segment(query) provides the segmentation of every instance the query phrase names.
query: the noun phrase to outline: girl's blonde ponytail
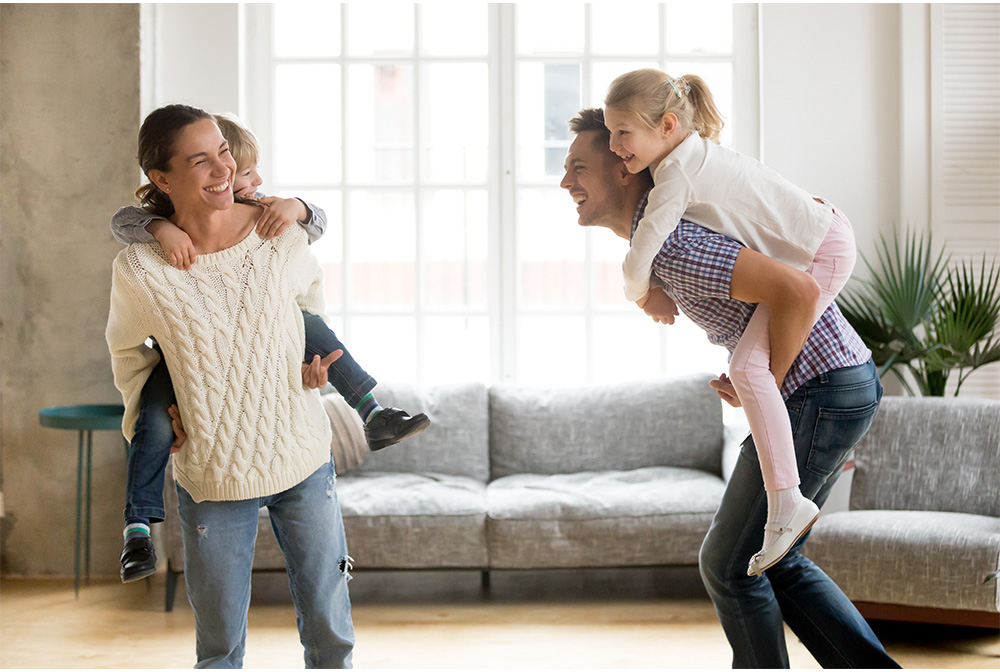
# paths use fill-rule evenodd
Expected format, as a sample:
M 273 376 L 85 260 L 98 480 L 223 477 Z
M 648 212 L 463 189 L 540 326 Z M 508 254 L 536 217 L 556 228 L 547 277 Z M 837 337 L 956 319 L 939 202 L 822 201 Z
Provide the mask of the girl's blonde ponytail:
M 688 74 L 676 80 L 676 86 L 684 92 L 691 109 L 691 130 L 697 131 L 699 135 L 718 144 L 724 122 L 721 114 L 716 106 L 712 93 L 704 80 L 696 75 Z

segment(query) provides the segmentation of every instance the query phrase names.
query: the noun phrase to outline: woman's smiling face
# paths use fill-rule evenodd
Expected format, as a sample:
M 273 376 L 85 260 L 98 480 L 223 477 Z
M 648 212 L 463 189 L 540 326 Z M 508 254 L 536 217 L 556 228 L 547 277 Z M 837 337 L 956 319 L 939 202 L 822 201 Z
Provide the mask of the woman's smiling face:
M 232 185 L 236 169 L 236 164 L 229 150 L 228 144 L 213 119 L 199 119 L 183 128 L 176 137 L 168 171 L 150 176 L 157 185 L 170 196 L 175 208 L 202 207 L 210 209 L 227 209 L 234 203 Z

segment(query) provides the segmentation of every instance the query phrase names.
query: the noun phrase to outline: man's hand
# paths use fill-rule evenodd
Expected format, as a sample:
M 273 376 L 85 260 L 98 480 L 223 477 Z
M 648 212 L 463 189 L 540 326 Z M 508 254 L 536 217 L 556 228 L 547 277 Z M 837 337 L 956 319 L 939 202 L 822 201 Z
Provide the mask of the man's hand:
M 178 406 L 174 404 L 168 408 L 168 412 L 172 420 L 172 428 L 175 436 L 175 440 L 170 449 L 171 454 L 177 453 L 186 441 L 186 434 L 183 427 L 183 423 L 180 415 Z
M 181 270 L 190 270 L 197 256 L 195 248 L 187 233 L 168 220 L 154 220 L 147 225 L 147 229 L 160 244 L 171 265 Z
M 656 322 L 661 324 L 670 325 L 674 324 L 675 319 L 679 312 L 675 302 L 660 287 L 651 287 L 643 297 L 635 303 Z
M 727 375 L 723 372 L 717 380 L 710 381 L 710 387 L 716 390 L 719 397 L 732 406 L 737 408 L 741 407 L 741 403 L 738 397 L 734 387 Z
M 280 235 L 293 223 L 304 220 L 308 215 L 306 208 L 302 202 L 295 198 L 284 199 L 272 196 L 260 198 L 259 202 L 268 205 L 257 224 L 257 232 L 263 239 L 271 239 Z
M 324 358 L 320 359 L 319 355 L 315 355 L 311 363 L 302 363 L 302 373 L 303 385 L 308 389 L 315 389 L 323 387 L 328 384 L 328 369 L 331 364 L 343 355 L 343 350 L 338 349 L 332 352 Z

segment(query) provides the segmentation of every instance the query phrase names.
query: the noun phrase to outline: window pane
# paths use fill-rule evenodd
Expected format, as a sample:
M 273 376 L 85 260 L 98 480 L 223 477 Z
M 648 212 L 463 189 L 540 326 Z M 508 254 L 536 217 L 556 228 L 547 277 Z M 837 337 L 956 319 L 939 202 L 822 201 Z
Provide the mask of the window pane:
M 667 48 L 670 53 L 728 53 L 732 51 L 732 4 L 717 2 L 686 2 L 666 4 L 666 26 Z
M 439 182 L 486 182 L 487 176 L 488 146 L 489 142 L 488 73 L 487 64 L 435 64 L 425 67 L 426 85 L 422 99 L 424 103 L 422 116 L 425 130 L 422 172 L 427 179 Z
M 336 120 L 340 105 L 340 68 L 335 65 L 277 65 L 275 71 L 276 81 L 274 107 L 275 140 L 274 151 L 275 179 L 283 185 L 319 185 L 339 182 L 341 178 L 341 126 Z M 302 96 L 308 90 L 310 105 L 302 105 Z M 329 117 L 317 117 L 317 110 L 329 111 Z
M 671 377 L 689 375 L 699 373 L 710 373 L 717 376 L 728 371 L 728 351 L 723 347 L 710 343 L 704 331 L 682 315 L 678 316 L 674 324 L 667 327 L 667 348 L 666 367 Z
M 731 63 L 670 62 L 667 71 L 672 77 L 679 77 L 686 74 L 694 74 L 703 78 L 709 86 L 716 104 L 725 122 L 721 136 L 721 144 L 728 146 L 732 145 L 733 131 L 731 125 L 733 121 L 733 99 L 732 95 L 733 87 L 733 67 Z
M 522 54 L 553 54 L 582 53 L 584 39 L 584 6 L 579 3 L 549 3 L 517 3 L 515 7 L 518 51 Z
M 417 382 L 417 353 L 415 320 L 411 317 L 369 317 L 354 317 L 349 320 L 350 330 L 344 342 L 354 358 L 376 380 L 398 382 Z
M 275 3 L 273 7 L 274 25 L 274 43 L 275 55 L 279 57 L 337 57 L 340 52 L 340 5 L 332 3 Z
M 355 3 L 346 4 L 347 16 L 348 53 L 353 56 L 390 56 L 411 54 L 413 50 L 414 24 L 414 5 L 409 3 L 382 2 L 376 3 Z
M 556 64 L 522 63 L 518 69 L 519 83 L 517 143 L 519 178 L 523 181 L 534 181 L 563 174 L 563 166 L 570 139 L 567 122 L 578 113 L 581 105 L 580 68 L 578 64 Z
M 592 48 L 595 53 L 604 54 L 657 54 L 659 50 L 659 5 L 654 3 L 638 4 L 608 4 L 594 3 L 589 5 L 591 9 Z
M 595 302 L 613 306 L 628 306 L 624 293 L 624 284 L 622 270 L 622 264 L 629 248 L 628 242 L 609 231 L 595 228 L 587 232 L 591 238 L 592 272 Z
M 422 3 L 418 5 L 420 15 L 422 52 L 431 55 L 464 55 L 473 56 L 486 55 L 488 48 L 488 29 L 487 4 L 467 2 L 461 3 Z
M 565 387 L 586 384 L 585 322 L 583 316 L 520 316 L 517 337 L 517 379 L 519 384 L 543 387 Z
M 385 65 L 357 65 L 349 67 L 347 111 L 348 121 L 348 178 L 351 183 L 411 181 L 413 177 L 413 101 L 412 70 L 410 66 L 389 64 Z
M 485 309 L 487 300 L 488 274 L 487 254 L 488 226 L 487 194 L 486 190 L 436 190 L 424 192 L 422 204 L 422 237 L 424 261 L 424 279 L 427 303 L 435 305 L 460 305 L 475 306 Z
M 351 299 L 358 305 L 412 305 L 415 300 L 415 288 L 414 275 L 416 242 L 415 227 L 414 194 L 408 191 L 350 191 L 348 230 L 348 258 L 350 265 Z
M 621 316 L 596 316 L 592 322 L 593 379 L 602 382 L 615 382 L 650 379 L 661 375 L 661 339 L 664 327 L 655 323 L 633 306 L 629 314 Z
M 423 383 L 429 385 L 473 381 L 489 381 L 491 364 L 489 327 L 487 317 L 427 317 L 424 324 L 424 360 Z
M 293 193 L 285 191 L 277 195 L 287 198 L 297 197 L 313 206 L 321 208 L 326 216 L 328 224 L 325 233 L 317 240 L 309 247 L 319 260 L 324 276 L 324 297 L 328 311 L 341 310 L 343 305 L 343 232 L 341 194 L 337 191 L 311 190 L 298 190 Z
M 614 62 L 604 62 L 594 63 L 592 67 L 591 106 L 598 107 L 603 107 L 610 83 L 619 75 L 635 70 L 645 68 L 652 68 L 659 69 L 658 61 L 650 61 Z
M 517 195 L 517 248 L 519 292 L 520 300 L 526 303 L 546 304 L 582 304 L 585 294 L 584 256 L 585 252 L 585 238 L 576 222 L 576 214 L 564 191 L 552 187 L 547 189 L 532 188 L 520 189 Z

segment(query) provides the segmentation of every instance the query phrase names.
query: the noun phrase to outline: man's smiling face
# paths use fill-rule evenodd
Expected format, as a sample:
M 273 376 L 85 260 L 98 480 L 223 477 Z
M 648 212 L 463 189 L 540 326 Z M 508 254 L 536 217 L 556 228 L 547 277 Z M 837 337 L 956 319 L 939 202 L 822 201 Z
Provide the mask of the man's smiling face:
M 622 189 L 620 183 L 616 178 L 615 171 L 621 172 L 621 161 L 608 150 L 606 143 L 596 131 L 585 131 L 578 134 L 570 146 L 565 161 L 565 174 L 559 186 L 568 190 L 577 207 L 579 225 L 584 226 L 607 225 L 621 209 L 624 201 Z

